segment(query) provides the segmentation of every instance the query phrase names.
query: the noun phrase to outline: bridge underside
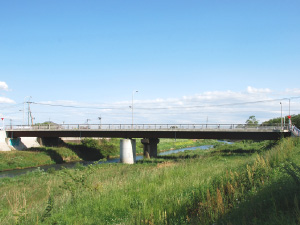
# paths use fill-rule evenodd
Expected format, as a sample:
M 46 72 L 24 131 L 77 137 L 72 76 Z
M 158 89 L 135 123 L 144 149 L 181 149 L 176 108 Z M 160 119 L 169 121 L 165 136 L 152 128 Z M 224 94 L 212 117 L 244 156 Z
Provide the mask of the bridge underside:
M 16 130 L 12 131 L 7 131 L 7 138 L 30 137 L 38 137 L 42 138 L 53 137 L 92 137 L 115 138 L 160 138 L 183 139 L 220 139 L 241 140 L 245 139 L 250 140 L 277 140 L 283 137 L 287 137 L 291 136 L 291 132 L 275 131 L 221 131 L 206 131 L 195 131 L 169 130 L 165 131 L 157 130 L 95 130 L 25 130 L 19 131 Z

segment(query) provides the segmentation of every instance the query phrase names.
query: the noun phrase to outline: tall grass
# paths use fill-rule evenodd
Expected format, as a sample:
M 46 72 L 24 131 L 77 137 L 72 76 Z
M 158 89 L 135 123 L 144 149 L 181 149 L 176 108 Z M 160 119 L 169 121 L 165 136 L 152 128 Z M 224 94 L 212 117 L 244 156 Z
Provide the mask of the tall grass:
M 133 165 L 112 164 L 102 165 L 94 165 L 84 168 L 80 166 L 76 169 L 59 171 L 52 173 L 47 173 L 40 171 L 15 178 L 0 180 L 0 192 L 5 193 L 0 199 L 0 224 L 148 224 L 264 224 L 272 219 L 282 221 L 285 217 L 279 212 L 285 212 L 276 206 L 281 202 L 281 197 L 277 199 L 278 186 L 290 191 L 292 197 L 282 198 L 289 207 L 284 209 L 292 211 L 290 220 L 297 221 L 299 210 L 298 197 L 293 194 L 296 189 L 295 181 L 286 177 L 285 163 L 292 157 L 299 156 L 300 151 L 299 147 L 300 143 L 292 139 L 288 139 L 271 148 L 269 142 L 241 144 L 230 146 L 230 151 L 224 147 L 214 150 L 207 150 L 187 158 L 183 153 L 156 160 L 146 161 Z M 274 205 L 266 220 L 262 218 L 265 201 L 267 206 Z M 248 208 L 257 203 L 261 204 L 252 211 Z M 299 165 L 300 161 L 295 160 L 295 165 Z M 250 149 L 247 148 L 252 145 L 250 152 L 244 153 Z M 284 183 L 291 185 L 286 187 Z M 275 185 L 280 182 L 281 186 Z M 240 215 L 245 215 L 240 219 Z M 190 151 L 187 155 L 191 155 Z
M 78 144 L 72 143 L 64 143 L 60 142 L 60 147 L 46 147 L 32 148 L 22 151 L 0 152 L 0 171 L 25 168 L 46 165 L 57 164 L 80 161 L 84 160 L 91 161 L 96 161 L 104 158 L 119 157 L 119 151 L 120 139 L 116 138 L 108 139 L 91 139 L 87 138 L 82 140 L 82 143 Z M 160 151 L 187 147 L 218 143 L 214 140 L 205 141 L 203 140 L 183 140 L 177 141 L 170 139 L 161 139 L 158 149 Z M 137 143 L 137 153 L 143 153 L 143 147 L 138 138 Z M 47 144 L 51 145 L 53 142 Z

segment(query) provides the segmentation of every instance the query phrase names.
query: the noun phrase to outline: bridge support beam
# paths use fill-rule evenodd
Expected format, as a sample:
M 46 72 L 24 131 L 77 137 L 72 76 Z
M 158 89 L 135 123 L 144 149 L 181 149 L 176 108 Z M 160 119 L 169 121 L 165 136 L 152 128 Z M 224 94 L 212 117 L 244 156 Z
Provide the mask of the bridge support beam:
M 134 139 L 121 139 L 120 142 L 120 161 L 121 163 L 130 164 L 134 164 L 136 160 L 136 140 Z
M 157 157 L 157 144 L 159 143 L 159 139 L 157 138 L 145 138 L 141 140 L 141 142 L 143 145 L 144 154 L 144 158 L 150 158 Z

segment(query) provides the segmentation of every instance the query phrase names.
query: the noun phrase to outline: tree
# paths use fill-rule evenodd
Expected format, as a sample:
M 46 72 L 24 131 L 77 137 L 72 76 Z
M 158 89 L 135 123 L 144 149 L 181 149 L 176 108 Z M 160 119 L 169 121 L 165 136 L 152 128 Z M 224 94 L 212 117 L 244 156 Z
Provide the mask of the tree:
M 248 118 L 250 119 L 247 119 L 245 123 L 249 126 L 254 126 L 258 125 L 259 121 L 256 119 L 254 115 L 253 115 Z
M 279 126 L 281 122 L 281 118 L 279 116 L 278 118 L 274 118 L 267 121 L 263 122 L 263 125 L 272 125 L 279 124 Z M 300 114 L 296 115 L 291 115 L 292 124 L 293 124 L 297 127 L 299 128 L 300 126 Z M 285 121 L 287 125 L 289 122 L 289 120 L 287 116 L 285 116 Z

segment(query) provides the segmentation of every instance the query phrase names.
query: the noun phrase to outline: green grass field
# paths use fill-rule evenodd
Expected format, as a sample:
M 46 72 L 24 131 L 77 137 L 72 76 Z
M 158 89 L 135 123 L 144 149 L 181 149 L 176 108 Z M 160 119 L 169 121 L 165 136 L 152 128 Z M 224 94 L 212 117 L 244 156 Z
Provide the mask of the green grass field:
M 96 161 L 104 158 L 119 157 L 119 149 L 120 139 L 114 138 L 114 139 L 98 141 L 99 140 L 83 139 L 83 144 L 76 144 L 72 143 L 64 144 L 60 147 L 45 147 L 33 148 L 22 151 L 0 152 L 0 171 L 40 166 L 45 165 L 58 164 L 72 162 L 83 161 L 81 160 Z M 158 147 L 158 151 L 162 151 L 172 149 L 176 149 L 188 147 L 197 146 L 208 144 L 212 145 L 217 143 L 216 139 L 207 141 L 201 140 L 196 141 L 185 139 L 183 140 L 161 139 Z M 139 139 L 137 139 L 137 154 L 143 154 L 143 147 Z
M 300 212 L 299 208 L 300 192 L 299 188 L 300 178 L 300 141 L 296 139 L 286 139 L 276 143 L 267 141 L 261 142 L 241 142 L 230 145 L 221 145 L 214 149 L 190 151 L 149 160 L 145 160 L 133 165 L 111 164 L 92 165 L 87 167 L 78 165 L 76 169 L 66 169 L 59 171 L 44 172 L 39 170 L 28 174 L 13 178 L 5 178 L 0 180 L 0 224 L 7 224 L 300 224 Z

